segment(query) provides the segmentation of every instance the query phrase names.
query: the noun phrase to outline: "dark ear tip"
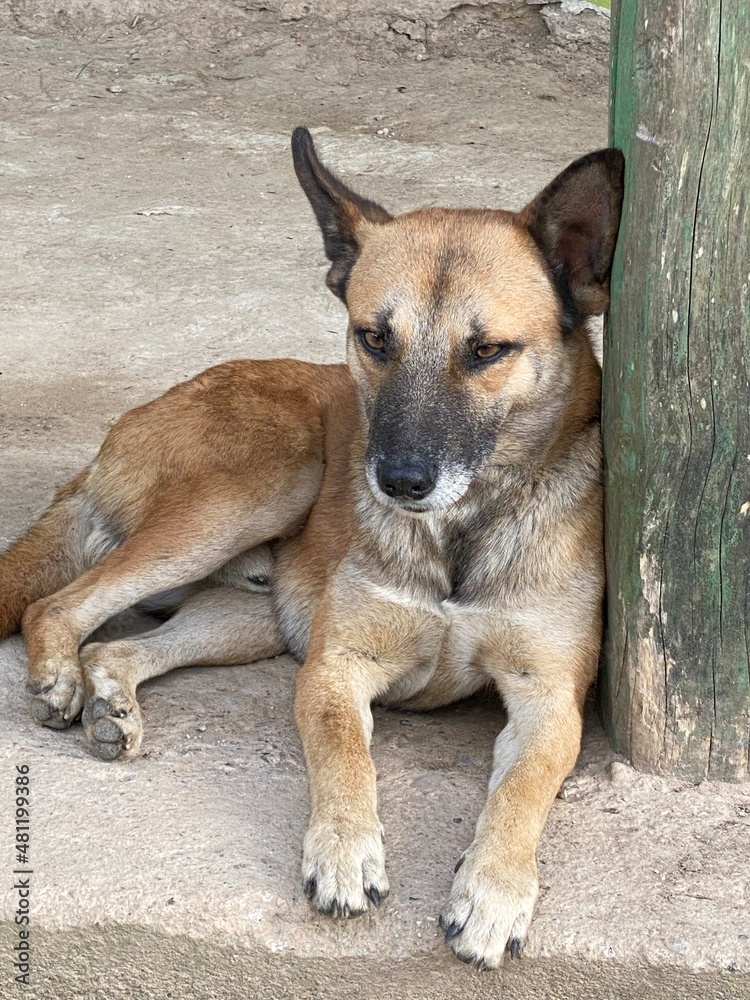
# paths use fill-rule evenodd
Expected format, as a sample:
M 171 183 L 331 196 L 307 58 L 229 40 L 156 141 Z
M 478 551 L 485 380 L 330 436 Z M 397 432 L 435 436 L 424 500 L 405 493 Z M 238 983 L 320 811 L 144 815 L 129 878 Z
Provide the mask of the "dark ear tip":
M 625 158 L 623 152 L 619 149 L 611 147 L 606 150 L 606 159 L 611 172 L 616 174 L 620 178 L 624 175 L 625 165 Z
M 621 150 L 612 147 L 602 149 L 590 154 L 586 159 L 602 161 L 605 164 L 610 174 L 621 182 L 624 175 L 625 163 L 624 155 Z
M 292 135 L 292 145 L 298 145 L 306 141 L 312 141 L 312 137 L 309 129 L 303 126 L 298 126 L 294 128 Z
M 291 145 L 294 162 L 297 163 L 301 160 L 308 158 L 311 152 L 314 152 L 314 142 L 310 131 L 305 127 L 301 126 L 297 126 L 293 131 L 291 139 Z

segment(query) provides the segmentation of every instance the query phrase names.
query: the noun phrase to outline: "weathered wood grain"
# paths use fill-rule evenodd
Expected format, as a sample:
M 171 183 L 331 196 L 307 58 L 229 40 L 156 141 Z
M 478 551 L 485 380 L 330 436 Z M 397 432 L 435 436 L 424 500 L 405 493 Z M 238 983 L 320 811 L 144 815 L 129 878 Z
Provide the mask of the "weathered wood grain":
M 605 340 L 603 423 L 607 493 L 608 638 L 600 694 L 604 718 L 616 745 L 641 769 L 700 778 L 747 780 L 750 728 L 750 138 L 750 4 L 736 0 L 620 0 L 613 4 L 611 139 L 627 155 L 626 200 L 612 283 L 612 304 Z

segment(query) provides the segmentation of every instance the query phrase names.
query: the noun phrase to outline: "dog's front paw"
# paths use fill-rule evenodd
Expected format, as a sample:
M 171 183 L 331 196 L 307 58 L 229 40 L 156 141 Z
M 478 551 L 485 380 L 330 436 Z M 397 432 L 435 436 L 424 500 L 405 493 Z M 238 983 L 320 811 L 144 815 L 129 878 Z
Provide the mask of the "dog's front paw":
M 81 712 L 84 698 L 84 685 L 82 671 L 77 657 L 57 657 L 51 656 L 40 662 L 36 662 L 30 670 L 26 688 L 31 697 L 31 713 L 35 720 L 50 728 L 59 729 L 66 729 L 77 719 Z
M 302 869 L 305 893 L 319 912 L 333 916 L 354 917 L 366 912 L 371 901 L 376 907 L 388 895 L 389 885 L 385 870 L 384 852 L 381 827 L 378 821 L 357 824 L 348 819 L 345 823 L 323 822 L 312 821 L 304 840 Z
M 518 957 L 527 934 L 538 892 L 536 863 L 533 857 L 523 864 L 511 863 L 500 857 L 492 857 L 492 852 L 476 844 L 467 851 L 459 865 L 448 904 L 440 918 L 440 925 L 456 956 L 466 963 L 482 968 L 496 968 L 502 963 L 505 951 L 509 950 L 512 957 Z

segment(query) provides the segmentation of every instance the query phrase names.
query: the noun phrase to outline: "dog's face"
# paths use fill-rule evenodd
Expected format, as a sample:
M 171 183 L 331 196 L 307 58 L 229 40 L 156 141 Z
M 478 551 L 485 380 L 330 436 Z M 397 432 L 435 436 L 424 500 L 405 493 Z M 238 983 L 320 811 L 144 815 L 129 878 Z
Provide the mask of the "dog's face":
M 359 254 L 350 273 L 345 295 L 350 317 L 348 357 L 370 427 L 366 471 L 374 493 L 413 510 L 441 508 L 459 499 L 494 450 L 505 420 L 511 412 L 528 409 L 549 390 L 562 348 L 557 300 L 539 254 L 527 233 L 503 213 L 476 213 L 423 210 L 380 225 L 365 225 Z
M 622 156 L 611 149 L 576 162 L 520 214 L 498 211 L 423 209 L 396 218 L 345 188 L 318 160 L 309 133 L 299 128 L 292 139 L 296 170 L 319 220 L 330 261 L 328 286 L 345 301 L 349 314 L 348 358 L 369 430 L 366 474 L 375 498 L 415 513 L 455 504 L 492 455 L 500 462 L 511 434 L 516 457 L 520 439 L 530 457 L 569 387 L 568 342 L 573 330 L 588 316 L 603 310 L 608 302 L 608 277 L 619 221 L 622 186 Z

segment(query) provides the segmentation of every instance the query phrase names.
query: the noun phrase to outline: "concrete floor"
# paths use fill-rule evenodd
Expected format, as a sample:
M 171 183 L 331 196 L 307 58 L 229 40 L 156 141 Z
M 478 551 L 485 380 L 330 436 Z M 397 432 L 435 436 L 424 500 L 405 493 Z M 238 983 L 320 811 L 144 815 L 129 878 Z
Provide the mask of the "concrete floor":
M 32 3 L 12 3 L 0 17 L 1 246 L 0 546 L 13 539 L 48 502 L 54 487 L 90 459 L 115 416 L 213 363 L 238 356 L 339 360 L 343 354 L 344 312 L 322 284 L 326 266 L 317 229 L 290 166 L 289 134 L 296 123 L 312 126 L 326 159 L 354 185 L 395 211 L 426 203 L 518 207 L 572 158 L 606 142 L 606 67 L 596 51 L 571 54 L 552 46 L 534 19 L 496 22 L 443 9 L 430 23 L 427 2 L 410 9 L 413 38 L 354 3 L 348 21 L 322 5 L 315 18 L 289 3 L 263 10 L 216 3 L 187 7 L 72 5 L 64 17 Z M 28 762 L 32 773 L 33 971 L 28 997 L 435 997 L 750 997 L 750 921 L 747 891 L 750 793 L 746 787 L 685 784 L 636 774 L 614 757 L 592 715 L 580 764 L 553 812 L 539 853 L 543 889 L 525 959 L 496 974 L 475 974 L 452 959 L 436 928 L 436 917 L 480 806 L 501 711 L 490 699 L 426 715 L 378 712 L 374 745 L 393 894 L 377 915 L 343 926 L 314 918 L 301 895 L 298 868 L 307 807 L 304 771 L 291 713 L 294 665 L 287 657 L 250 667 L 183 671 L 144 686 L 145 754 L 132 765 L 105 765 L 87 757 L 79 728 L 60 734 L 31 724 L 23 695 L 24 652 L 18 637 L 0 648 L 0 755 L 8 768 Z M 3 896 L 1 998 L 22 995 L 9 972 L 16 894 Z M 1 807 L 2 842 L 11 843 L 12 811 Z M 12 862 L 6 850 L 4 889 L 12 885 Z

